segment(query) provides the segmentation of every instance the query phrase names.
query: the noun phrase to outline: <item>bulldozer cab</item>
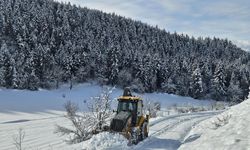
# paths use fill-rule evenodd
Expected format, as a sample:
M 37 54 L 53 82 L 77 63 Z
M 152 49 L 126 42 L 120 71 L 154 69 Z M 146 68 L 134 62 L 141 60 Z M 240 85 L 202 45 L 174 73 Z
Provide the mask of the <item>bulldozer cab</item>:
M 149 117 L 144 115 L 142 109 L 143 111 L 143 105 L 141 97 L 133 96 L 132 95 L 129 89 L 125 89 L 123 95 L 116 100 L 118 100 L 118 104 L 116 114 L 112 120 L 110 126 L 110 130 L 114 132 L 120 132 L 124 134 L 126 138 L 130 139 L 132 143 L 136 143 L 139 141 L 137 140 L 142 140 L 148 136 L 148 127 Z
M 117 109 L 117 113 L 118 113 L 122 111 L 134 112 L 139 116 L 143 115 L 142 114 L 142 103 L 141 99 L 140 101 L 125 101 L 119 100 Z
M 142 99 L 138 97 L 134 96 L 133 97 L 129 88 L 125 88 L 123 95 L 124 96 L 122 96 L 118 98 L 118 102 L 117 113 L 118 113 L 122 111 L 136 112 L 137 115 L 142 115 Z
M 131 114 L 132 118 L 132 125 L 136 126 L 137 122 L 139 117 L 143 115 L 142 110 L 143 105 L 142 103 L 142 99 L 138 97 L 134 96 L 132 96 L 130 91 L 127 89 L 125 89 L 124 92 L 123 96 L 119 97 L 118 100 L 117 114 L 121 112 L 121 111 L 128 112 Z

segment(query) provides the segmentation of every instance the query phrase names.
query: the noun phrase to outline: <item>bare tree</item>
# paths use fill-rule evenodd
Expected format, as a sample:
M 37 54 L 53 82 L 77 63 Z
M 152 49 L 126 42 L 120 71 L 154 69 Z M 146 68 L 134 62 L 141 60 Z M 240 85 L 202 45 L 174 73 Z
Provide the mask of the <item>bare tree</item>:
M 90 103 L 89 102 L 88 107 L 91 113 L 91 117 L 94 122 L 94 126 L 95 132 L 99 132 L 105 130 L 104 127 L 108 125 L 109 124 L 109 120 L 112 114 L 111 105 L 112 100 L 110 97 L 110 96 L 112 92 L 113 88 L 112 89 L 108 88 L 103 90 L 100 96 L 90 98 L 92 103 Z
M 88 124 L 87 120 L 88 116 L 83 113 L 77 113 L 79 109 L 77 105 L 69 101 L 65 104 L 64 108 L 65 107 L 67 114 L 64 116 L 70 121 L 73 126 L 73 128 L 72 129 L 57 125 L 55 133 L 59 133 L 62 135 L 69 135 L 69 139 L 65 141 L 70 144 L 76 143 L 89 139 L 91 136 L 91 130 Z
M 69 135 L 69 139 L 65 141 L 70 144 L 77 143 L 87 140 L 91 138 L 93 134 L 96 134 L 103 131 L 108 129 L 104 127 L 108 125 L 110 116 L 112 115 L 111 106 L 112 99 L 110 97 L 111 92 L 112 94 L 113 87 L 112 89 L 108 88 L 109 89 L 104 89 L 100 95 L 101 96 L 93 97 L 91 98 L 91 102 L 87 104 L 88 106 L 89 112 L 79 112 L 79 106 L 71 102 L 70 101 L 66 103 L 64 107 L 65 107 L 67 114 L 64 116 L 72 123 L 73 127 L 72 129 L 70 128 L 64 127 L 57 125 L 55 133 L 59 133 L 62 135 Z
M 13 136 L 13 139 L 14 143 L 13 143 L 15 146 L 17 150 L 23 150 L 23 143 L 25 136 L 25 131 L 21 128 L 20 127 L 17 134 Z

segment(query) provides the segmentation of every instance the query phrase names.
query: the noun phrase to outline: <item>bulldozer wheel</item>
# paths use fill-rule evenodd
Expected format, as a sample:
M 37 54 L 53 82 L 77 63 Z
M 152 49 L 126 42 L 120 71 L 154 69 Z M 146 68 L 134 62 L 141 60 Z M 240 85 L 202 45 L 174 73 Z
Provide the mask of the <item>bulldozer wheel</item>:
M 148 137 L 148 123 L 146 122 L 144 122 L 141 127 L 140 139 L 141 141 Z
M 148 136 L 149 126 L 147 121 L 145 128 L 144 129 L 145 136 L 147 139 Z
M 139 140 L 139 136 L 137 132 L 131 134 L 133 134 L 132 137 L 133 135 L 133 139 L 132 143 L 136 145 L 138 144 Z
M 131 122 L 132 118 L 130 116 L 126 123 L 125 128 L 124 127 L 123 131 L 125 134 L 124 135 L 127 139 L 131 139 L 131 135 L 130 130 L 131 130 L 130 126 L 131 128 Z

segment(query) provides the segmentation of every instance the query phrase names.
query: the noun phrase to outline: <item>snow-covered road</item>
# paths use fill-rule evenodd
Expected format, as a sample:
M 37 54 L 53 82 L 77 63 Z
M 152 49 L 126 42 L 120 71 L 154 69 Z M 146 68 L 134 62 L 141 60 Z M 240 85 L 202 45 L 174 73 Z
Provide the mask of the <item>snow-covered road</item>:
M 150 128 L 150 134 L 148 138 L 134 147 L 134 149 L 143 149 L 147 150 L 154 149 L 175 150 L 182 144 L 184 138 L 188 133 L 192 127 L 198 123 L 215 115 L 221 112 L 203 112 L 201 113 L 196 113 L 184 114 L 168 116 L 151 123 Z
M 181 145 L 182 141 L 185 136 L 195 124 L 214 115 L 220 112 L 203 112 L 201 113 L 192 113 L 186 114 L 172 115 L 164 117 L 154 120 L 150 123 L 150 133 L 148 138 L 142 142 L 135 146 L 129 147 L 125 144 L 128 142 L 122 142 L 118 140 L 114 140 L 114 144 L 110 143 L 111 138 L 117 138 L 117 136 L 107 135 L 111 133 L 106 133 L 105 138 L 100 138 L 101 136 L 95 138 L 96 145 L 91 145 L 94 143 L 88 142 L 84 142 L 80 144 L 74 145 L 68 145 L 62 140 L 66 137 L 60 137 L 56 134 L 54 134 L 55 126 L 57 124 L 68 126 L 69 122 L 63 118 L 61 114 L 57 113 L 45 114 L 5 114 L 5 118 L 10 118 L 7 120 L 0 121 L 0 144 L 1 150 L 10 150 L 15 149 L 13 138 L 17 132 L 18 128 L 22 128 L 25 132 L 25 138 L 23 144 L 24 148 L 28 149 L 51 150 L 51 149 L 55 150 L 60 149 L 60 150 L 83 149 L 114 149 L 119 146 L 123 149 L 171 149 L 177 149 Z M 18 118 L 16 119 L 9 120 L 11 118 Z M 1 114 L 1 117 L 4 117 L 3 114 Z M 105 143 L 109 143 L 104 146 Z
M 219 111 L 215 112 L 209 112 L 189 113 L 185 114 L 171 115 L 159 118 L 155 118 L 151 119 L 150 126 L 149 137 L 137 145 L 132 146 L 128 147 L 126 142 L 121 142 L 123 138 L 112 134 L 105 133 L 95 136 L 93 140 L 91 140 L 85 144 L 84 149 L 89 149 L 93 150 L 100 149 L 114 150 L 121 149 L 126 149 L 145 150 L 156 149 L 173 150 L 177 150 L 182 143 L 184 138 L 189 132 L 192 127 L 197 124 L 203 120 L 207 119 L 219 113 Z M 109 141 L 113 141 L 110 144 Z

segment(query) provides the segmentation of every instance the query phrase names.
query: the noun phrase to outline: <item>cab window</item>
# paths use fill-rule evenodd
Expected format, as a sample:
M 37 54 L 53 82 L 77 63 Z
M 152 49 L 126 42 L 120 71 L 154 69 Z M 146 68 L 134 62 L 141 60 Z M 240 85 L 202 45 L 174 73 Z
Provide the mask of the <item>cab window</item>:
M 121 111 L 136 111 L 137 106 L 136 103 L 132 102 L 128 102 L 120 101 L 119 100 L 117 112 L 119 113 Z
M 138 101 L 138 105 L 137 112 L 138 110 L 137 114 L 138 116 L 142 116 L 142 101 Z

